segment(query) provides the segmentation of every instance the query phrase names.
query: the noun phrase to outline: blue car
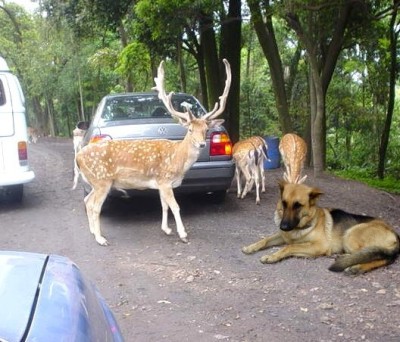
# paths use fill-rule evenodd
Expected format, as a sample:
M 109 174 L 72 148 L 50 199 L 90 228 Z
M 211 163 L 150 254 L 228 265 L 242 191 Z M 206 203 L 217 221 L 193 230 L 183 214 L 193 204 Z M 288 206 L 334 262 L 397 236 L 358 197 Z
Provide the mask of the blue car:
M 69 259 L 63 256 L 21 252 L 15 252 L 1 251 L 0 256 L 0 306 L 1 310 L 0 327 L 0 341 L 101 341 L 124 341 L 118 326 L 112 313 L 94 285 L 85 278 L 77 266 Z

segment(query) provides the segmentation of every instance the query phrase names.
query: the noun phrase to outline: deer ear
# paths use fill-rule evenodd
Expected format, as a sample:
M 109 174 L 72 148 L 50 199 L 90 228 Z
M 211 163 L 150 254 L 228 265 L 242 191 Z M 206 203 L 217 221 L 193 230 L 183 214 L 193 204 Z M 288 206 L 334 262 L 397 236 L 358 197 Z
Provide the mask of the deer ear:
M 221 126 L 225 121 L 224 119 L 215 119 L 207 122 L 209 128 L 212 128 Z
M 190 123 L 190 121 L 184 120 L 181 118 L 178 119 L 178 120 L 180 124 L 184 127 L 188 127 Z

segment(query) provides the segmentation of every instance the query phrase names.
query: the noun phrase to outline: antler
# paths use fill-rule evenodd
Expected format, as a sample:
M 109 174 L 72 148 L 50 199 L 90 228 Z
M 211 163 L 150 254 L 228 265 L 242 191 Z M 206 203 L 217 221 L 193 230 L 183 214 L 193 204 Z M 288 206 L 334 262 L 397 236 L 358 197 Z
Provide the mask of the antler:
M 180 112 L 175 109 L 172 104 L 172 100 L 173 92 L 166 94 L 164 83 L 165 74 L 162 61 L 159 66 L 157 71 L 157 75 L 154 79 L 156 86 L 151 89 L 158 91 L 158 97 L 164 104 L 170 113 L 174 116 L 186 121 L 189 119 L 191 114 L 189 109 L 187 109 L 187 112 Z M 202 118 L 205 120 L 211 120 L 222 114 L 225 109 L 228 95 L 230 89 L 231 81 L 231 70 L 229 62 L 225 59 L 223 59 L 223 63 L 225 64 L 225 68 L 227 77 L 223 94 L 219 98 L 219 102 L 216 103 L 212 111 L 205 114 Z
M 163 103 L 171 114 L 172 115 L 177 117 L 187 122 L 190 117 L 190 113 L 188 108 L 186 112 L 180 112 L 176 110 L 175 109 L 172 104 L 172 97 L 174 93 L 172 92 L 168 93 L 167 95 L 165 90 L 164 83 L 164 76 L 165 74 L 163 66 L 163 62 L 162 60 L 157 70 L 157 75 L 154 79 L 156 86 L 151 89 L 158 91 L 158 96 L 159 98 Z
M 226 75 L 226 79 L 225 86 L 223 94 L 219 97 L 220 101 L 215 103 L 215 105 L 212 111 L 205 114 L 202 118 L 206 120 L 211 120 L 222 114 L 225 109 L 228 95 L 230 89 L 231 81 L 231 70 L 229 62 L 225 59 L 223 59 L 223 63 L 225 64 Z

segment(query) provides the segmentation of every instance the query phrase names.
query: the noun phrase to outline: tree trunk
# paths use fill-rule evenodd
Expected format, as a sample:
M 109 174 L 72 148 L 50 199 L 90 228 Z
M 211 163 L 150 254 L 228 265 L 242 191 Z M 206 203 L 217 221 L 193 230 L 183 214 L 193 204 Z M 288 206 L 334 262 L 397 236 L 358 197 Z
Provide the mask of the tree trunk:
M 313 110 L 315 110 L 315 116 L 311 120 L 312 151 L 314 171 L 315 176 L 319 175 L 325 170 L 326 158 L 326 132 L 325 103 L 327 91 L 341 50 L 343 45 L 344 35 L 348 22 L 350 13 L 355 2 L 351 1 L 340 2 L 332 36 L 328 41 L 321 41 L 317 34 L 314 38 L 309 32 L 318 32 L 318 27 L 321 23 L 313 19 L 315 18 L 310 12 L 305 18 L 305 23 L 306 31 L 302 26 L 301 22 L 298 15 L 290 10 L 286 13 L 285 18 L 288 24 L 296 33 L 307 53 L 307 58 L 310 64 L 312 86 L 311 84 L 310 87 L 315 94 L 315 104 Z
M 201 100 L 203 105 L 207 108 L 208 108 L 208 93 L 207 80 L 204 62 L 204 60 L 202 56 L 198 56 L 197 61 L 198 66 L 199 70 L 200 83 L 201 91 Z
M 273 89 L 275 96 L 276 105 L 278 112 L 281 129 L 284 134 L 292 131 L 292 125 L 289 112 L 289 109 L 285 87 L 282 64 L 277 45 L 272 22 L 272 14 L 266 15 L 264 22 L 259 1 L 255 0 L 249 0 L 248 3 L 251 14 L 251 19 L 257 34 L 258 39 L 268 63 L 270 71 Z M 264 5 L 269 7 L 269 2 L 270 1 L 265 1 L 268 5 Z
M 317 67 L 311 63 L 312 82 L 315 94 L 315 117 L 312 118 L 311 123 L 312 149 L 313 160 L 314 176 L 316 177 L 320 176 L 325 169 L 325 143 L 326 145 L 325 136 L 325 97 L 322 88 L 322 84 L 320 76 Z
M 50 135 L 54 137 L 56 136 L 56 132 L 54 118 L 54 107 L 52 101 L 53 100 L 46 99 L 46 104 L 47 118 L 48 118 L 47 122 Z
M 81 77 L 79 69 L 78 70 L 78 83 L 79 87 L 80 105 L 80 114 L 79 116 L 81 121 L 85 121 L 84 103 L 83 100 L 84 96 L 83 95 L 83 90 L 81 81 Z
M 219 100 L 220 93 L 222 90 L 220 79 L 219 65 L 217 48 L 214 28 L 213 27 L 213 23 L 212 16 L 202 13 L 202 16 L 200 20 L 200 35 L 201 47 L 203 54 L 206 73 L 207 85 L 208 103 L 204 103 L 208 110 L 214 107 L 215 103 Z
M 119 26 L 118 25 L 118 30 L 120 37 L 122 48 L 123 48 L 127 47 L 128 43 L 128 41 L 127 34 L 122 22 L 121 22 Z M 128 92 L 132 92 L 134 91 L 134 87 L 133 80 L 132 71 L 130 70 L 126 76 L 126 81 L 125 90 Z
M 390 40 L 390 56 L 391 60 L 389 80 L 389 93 L 387 113 L 385 124 L 382 134 L 379 149 L 379 158 L 377 174 L 380 179 L 383 179 L 385 175 L 385 162 L 387 149 L 389 142 L 390 131 L 392 122 L 395 100 L 395 90 L 397 75 L 397 46 L 398 32 L 396 32 L 396 22 L 397 10 L 399 6 L 399 2 L 394 0 L 394 8 L 391 19 L 390 24 L 389 30 Z
M 182 55 L 181 43 L 178 40 L 177 45 L 177 56 L 179 69 L 180 77 L 180 83 L 181 91 L 185 93 L 187 88 L 186 85 L 186 74 L 185 67 L 183 62 Z
M 241 40 L 241 0 L 229 0 L 229 10 L 227 18 L 223 21 L 221 32 L 221 42 L 220 57 L 228 60 L 231 66 L 232 76 L 232 81 L 229 95 L 225 112 L 225 116 L 226 121 L 225 125 L 230 135 L 231 140 L 235 143 L 239 140 L 240 136 L 239 125 L 240 127 L 240 74 Z M 224 73 L 221 73 L 221 88 L 224 86 L 223 81 L 225 80 Z

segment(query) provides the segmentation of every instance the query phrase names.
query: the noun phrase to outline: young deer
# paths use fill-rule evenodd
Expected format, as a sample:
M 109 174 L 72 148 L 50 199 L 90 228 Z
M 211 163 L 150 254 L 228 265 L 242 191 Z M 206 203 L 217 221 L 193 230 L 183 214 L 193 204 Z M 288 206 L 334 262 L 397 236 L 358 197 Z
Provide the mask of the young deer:
M 188 108 L 186 112 L 178 112 L 173 106 L 171 101 L 173 93 L 166 94 L 164 87 L 164 71 L 162 62 L 159 66 L 154 89 L 158 91 L 158 95 L 172 116 L 178 118 L 181 124 L 188 128 L 187 133 L 182 141 L 158 140 L 112 140 L 89 144 L 79 151 L 76 158 L 82 178 L 92 186 L 92 190 L 85 199 L 86 207 L 90 230 L 94 235 L 97 242 L 101 245 L 107 245 L 107 240 L 101 235 L 100 222 L 100 217 L 101 208 L 111 188 L 122 189 L 158 189 L 162 206 L 162 221 L 161 228 L 168 236 L 173 231 L 168 226 L 168 209 L 170 208 L 174 216 L 179 236 L 183 242 L 187 242 L 187 234 L 181 219 L 179 206 L 175 199 L 173 189 L 180 186 L 186 172 L 198 158 L 201 149 L 206 146 L 206 133 L 209 128 L 221 125 L 225 120 L 215 118 L 221 115 L 225 108 L 231 82 L 231 74 L 229 62 L 224 59 L 226 74 L 225 90 L 212 111 L 199 118 L 195 118 Z
M 236 166 L 235 175 L 236 173 L 237 189 L 237 197 L 243 199 L 252 188 L 254 183 L 256 187 L 256 204 L 260 204 L 260 197 L 259 192 L 261 178 L 262 192 L 265 192 L 265 183 L 264 162 L 267 158 L 267 146 L 263 138 L 258 136 L 254 136 L 247 139 L 239 141 L 234 145 L 232 153 Z M 245 185 L 243 191 L 241 186 L 242 180 L 242 174 L 245 179 Z
M 308 175 L 301 176 L 303 170 L 304 164 L 305 159 L 307 154 L 307 146 L 305 142 L 302 138 L 295 134 L 290 133 L 283 136 L 280 142 L 279 146 L 279 150 L 285 167 L 285 171 L 283 177 L 287 182 L 300 184 L 304 182 Z

